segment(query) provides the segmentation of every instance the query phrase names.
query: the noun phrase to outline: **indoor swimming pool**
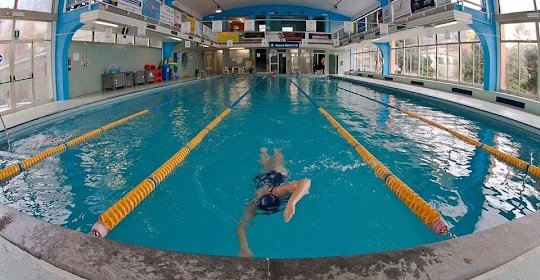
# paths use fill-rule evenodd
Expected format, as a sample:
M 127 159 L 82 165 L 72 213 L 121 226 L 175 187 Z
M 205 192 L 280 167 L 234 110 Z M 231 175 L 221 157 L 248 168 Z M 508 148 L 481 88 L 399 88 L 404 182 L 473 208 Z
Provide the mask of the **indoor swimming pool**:
M 455 107 L 390 90 L 359 85 L 339 80 L 311 76 L 251 76 L 221 77 L 192 82 L 76 114 L 25 132 L 12 141 L 11 149 L 5 144 L 0 151 L 1 168 L 19 162 L 48 148 L 63 144 L 70 139 L 127 116 L 148 109 L 147 113 L 109 130 L 96 137 L 48 158 L 34 167 L 2 182 L 0 202 L 45 221 L 88 234 L 101 214 L 172 156 L 219 114 L 245 94 L 229 115 L 223 119 L 164 181 L 106 237 L 112 240 L 173 251 L 236 257 L 239 249 L 236 229 L 245 209 L 253 199 L 256 188 L 251 181 L 262 169 L 258 162 L 260 147 L 280 148 L 284 155 L 290 181 L 309 177 L 312 182 L 310 192 L 297 204 L 296 213 L 289 223 L 284 223 L 282 213 L 256 216 L 246 232 L 255 258 L 300 258 L 353 255 L 401 249 L 448 239 L 437 235 L 405 206 L 319 112 L 302 91 L 324 108 L 368 150 L 421 197 L 442 214 L 454 234 L 460 236 L 487 229 L 521 217 L 540 208 L 540 181 L 448 133 L 360 95 L 413 112 L 538 166 L 540 162 L 540 137 L 502 122 Z

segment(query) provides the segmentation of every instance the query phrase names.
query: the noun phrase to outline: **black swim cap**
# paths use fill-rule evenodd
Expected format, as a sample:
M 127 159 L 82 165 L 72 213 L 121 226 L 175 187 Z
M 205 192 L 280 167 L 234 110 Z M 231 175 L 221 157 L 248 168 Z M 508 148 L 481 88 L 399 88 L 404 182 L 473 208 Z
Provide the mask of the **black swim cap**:
M 267 194 L 266 194 L 261 197 L 260 198 L 257 205 L 259 209 L 265 211 L 274 212 L 279 210 L 280 202 L 280 198 L 275 195 L 271 193 Z

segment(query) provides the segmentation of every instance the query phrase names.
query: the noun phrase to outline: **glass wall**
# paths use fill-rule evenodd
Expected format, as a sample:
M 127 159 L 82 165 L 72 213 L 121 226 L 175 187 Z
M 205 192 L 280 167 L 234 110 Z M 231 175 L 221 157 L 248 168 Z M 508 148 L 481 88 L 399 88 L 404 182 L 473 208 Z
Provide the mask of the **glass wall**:
M 483 85 L 483 52 L 478 38 L 473 31 L 467 30 L 468 31 L 454 32 L 435 35 L 431 37 L 423 37 L 392 41 L 391 44 L 391 74 L 425 78 L 462 83 L 478 86 Z
M 103 43 L 119 44 L 124 45 L 132 45 L 146 47 L 158 48 L 162 48 L 162 41 L 155 39 L 141 38 L 133 36 L 128 35 L 124 36 L 120 34 L 108 34 L 102 31 L 94 31 L 86 29 L 78 29 L 74 35 L 72 41 L 77 41 Z
M 523 12 L 540 11 L 540 1 L 536 0 L 522 0 L 518 1 L 504 0 L 499 0 L 500 15 L 505 15 L 499 19 L 500 29 L 500 58 L 501 62 L 500 69 L 501 76 L 500 81 L 500 87 L 501 91 L 521 95 L 527 97 L 538 98 L 539 94 L 538 89 L 538 55 L 540 40 L 538 19 L 534 19 L 527 16 Z
M 382 73 L 382 56 L 377 46 L 373 44 L 367 44 L 351 50 L 351 69 L 356 70 L 367 72 L 371 72 Z
M 9 11 L 0 21 L 0 110 L 3 114 L 53 101 L 52 69 L 52 45 L 53 23 L 50 19 L 53 12 L 53 0 L 0 0 L 0 8 L 39 12 L 19 17 L 11 16 Z

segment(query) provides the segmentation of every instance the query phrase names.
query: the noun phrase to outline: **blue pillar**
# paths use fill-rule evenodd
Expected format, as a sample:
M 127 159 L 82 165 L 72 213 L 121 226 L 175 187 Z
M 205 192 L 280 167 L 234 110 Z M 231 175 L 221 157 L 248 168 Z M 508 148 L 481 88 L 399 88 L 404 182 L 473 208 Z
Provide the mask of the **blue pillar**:
M 497 91 L 499 86 L 500 52 L 498 42 L 497 31 L 495 17 L 494 0 L 487 0 L 489 4 L 488 14 L 467 8 L 465 8 L 465 11 L 471 13 L 473 17 L 473 22 L 468 26 L 473 30 L 474 30 L 479 38 L 482 47 L 484 60 L 484 82 L 483 86 L 484 90 Z M 461 5 L 455 5 L 455 9 L 461 9 Z
M 64 13 L 64 4 L 66 0 L 59 0 L 58 9 L 58 17 L 55 38 L 55 62 L 54 60 L 55 70 L 56 100 L 65 100 L 69 99 L 69 78 L 68 67 L 69 49 L 74 33 L 84 25 L 80 23 L 80 13 L 89 11 L 87 7 Z M 97 8 L 97 5 L 92 5 L 91 10 Z
M 390 74 L 390 70 L 391 52 L 390 43 L 386 42 L 387 43 L 375 43 L 379 49 L 383 58 L 382 73 L 380 74 L 384 75 L 388 75 Z
M 162 60 L 172 58 L 174 49 L 179 43 L 180 42 L 163 42 L 162 50 Z
M 329 18 L 328 16 L 325 16 L 325 31 L 326 33 L 330 33 L 331 32 L 331 28 Z

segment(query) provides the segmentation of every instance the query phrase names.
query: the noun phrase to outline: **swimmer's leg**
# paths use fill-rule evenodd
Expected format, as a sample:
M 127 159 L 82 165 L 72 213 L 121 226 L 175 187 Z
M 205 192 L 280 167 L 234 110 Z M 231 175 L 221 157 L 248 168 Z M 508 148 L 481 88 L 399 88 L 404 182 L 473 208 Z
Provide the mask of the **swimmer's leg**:
M 268 154 L 268 149 L 265 147 L 261 147 L 260 150 L 260 157 L 259 161 L 260 163 L 266 171 L 270 171 L 271 169 L 270 162 L 271 164 L 271 159 L 269 155 Z
M 271 165 L 272 169 L 286 176 L 288 175 L 288 171 L 285 167 L 285 160 L 283 155 L 281 151 L 282 150 L 277 148 L 275 149 L 274 150 L 274 154 L 272 158 L 271 159 Z

